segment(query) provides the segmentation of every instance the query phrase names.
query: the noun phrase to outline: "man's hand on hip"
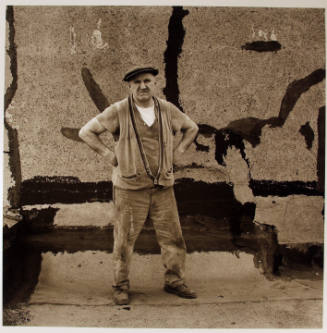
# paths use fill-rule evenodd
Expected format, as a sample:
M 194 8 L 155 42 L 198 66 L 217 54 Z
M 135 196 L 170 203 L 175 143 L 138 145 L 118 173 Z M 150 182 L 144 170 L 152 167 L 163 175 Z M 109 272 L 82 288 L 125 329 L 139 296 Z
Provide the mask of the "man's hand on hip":
M 115 167 L 119 164 L 118 163 L 117 159 L 115 155 L 111 150 L 107 149 L 99 154 L 102 155 L 100 156 L 106 157 L 109 161 L 110 164 Z
M 183 161 L 183 155 L 185 151 L 181 147 L 177 147 L 174 152 L 173 155 L 173 163 L 176 165 L 180 165 L 184 163 L 182 163 Z

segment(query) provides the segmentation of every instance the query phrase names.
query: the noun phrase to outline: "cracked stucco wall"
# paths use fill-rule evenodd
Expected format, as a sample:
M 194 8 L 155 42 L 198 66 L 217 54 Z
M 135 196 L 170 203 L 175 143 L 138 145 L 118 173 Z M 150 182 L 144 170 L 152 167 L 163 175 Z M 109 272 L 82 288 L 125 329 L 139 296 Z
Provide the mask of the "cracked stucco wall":
M 323 9 L 298 9 L 189 7 L 56 7 L 16 6 L 14 10 L 17 52 L 18 88 L 10 107 L 12 126 L 18 130 L 21 177 L 23 184 L 37 183 L 42 179 L 50 185 L 62 179 L 81 185 L 110 181 L 111 169 L 102 159 L 77 140 L 76 135 L 78 128 L 108 105 L 126 96 L 126 87 L 122 81 L 123 74 L 132 64 L 153 62 L 159 69 L 159 95 L 172 101 L 200 125 L 200 132 L 196 144 L 192 145 L 176 173 L 177 177 L 210 184 L 225 182 L 232 184 L 235 198 L 239 203 L 253 202 L 256 206 L 256 221 L 277 226 L 280 242 L 323 242 L 323 201 L 318 161 L 323 140 L 319 140 L 319 113 L 325 102 L 325 27 Z M 295 223 L 292 214 L 274 214 L 284 207 L 287 200 L 288 210 L 300 209 L 307 218 Z M 276 201 L 265 181 L 285 188 L 286 197 Z M 266 196 L 255 195 L 250 185 L 252 180 L 258 186 L 265 186 Z M 314 217 L 313 231 L 305 239 L 299 234 L 309 228 L 310 216 Z M 7 55 L 6 78 L 10 78 L 9 59 Z M 304 189 L 312 186 L 312 195 L 303 195 Z M 104 141 L 112 146 L 113 140 L 104 134 Z

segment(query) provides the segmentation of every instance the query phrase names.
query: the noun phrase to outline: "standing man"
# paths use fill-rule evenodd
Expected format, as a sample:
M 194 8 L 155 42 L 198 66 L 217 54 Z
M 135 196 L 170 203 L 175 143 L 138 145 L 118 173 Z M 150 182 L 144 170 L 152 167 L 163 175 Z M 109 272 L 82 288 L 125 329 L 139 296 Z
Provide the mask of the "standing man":
M 174 182 L 173 163 L 180 159 L 182 155 L 196 137 L 199 127 L 187 116 L 171 103 L 156 97 L 156 76 L 159 72 L 155 67 L 136 67 L 126 73 L 123 80 L 127 82 L 130 92 L 128 97 L 108 107 L 100 114 L 88 122 L 79 132 L 80 137 L 85 143 L 102 156 L 106 157 L 113 167 L 112 179 L 113 185 L 113 199 L 117 217 L 114 226 L 114 247 L 113 251 L 114 269 L 113 299 L 117 305 L 129 304 L 129 268 L 135 242 L 147 218 L 152 220 L 161 252 L 162 259 L 165 269 L 165 283 L 164 290 L 184 298 L 196 298 L 196 294 L 186 286 L 184 278 L 186 248 L 181 229 L 173 187 Z M 109 150 L 102 142 L 98 136 L 105 131 L 109 131 L 114 136 L 115 142 L 114 151 Z M 180 143 L 174 149 L 173 140 L 174 134 L 180 130 L 183 134 Z

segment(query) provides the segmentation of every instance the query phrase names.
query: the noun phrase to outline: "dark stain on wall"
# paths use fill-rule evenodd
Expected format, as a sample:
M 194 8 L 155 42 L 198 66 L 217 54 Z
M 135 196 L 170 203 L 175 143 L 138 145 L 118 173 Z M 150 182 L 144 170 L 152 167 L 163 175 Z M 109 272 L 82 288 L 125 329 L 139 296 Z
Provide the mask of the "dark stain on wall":
M 303 93 L 307 91 L 314 85 L 319 83 L 325 79 L 325 69 L 318 69 L 302 79 L 291 82 L 288 86 L 286 93 L 283 98 L 281 105 L 279 114 L 277 120 L 271 125 L 276 126 L 283 126 L 283 125 L 292 109 L 293 109 L 297 101 Z
M 280 50 L 281 49 L 281 45 L 279 42 L 275 41 L 253 41 L 255 42 L 247 43 L 241 47 L 242 49 L 259 52 L 276 52 Z
M 80 129 L 78 128 L 73 128 L 63 127 L 62 129 L 61 127 L 61 132 L 65 137 L 74 141 L 81 142 L 85 142 L 79 137 L 79 133 L 78 135 Z
M 5 94 L 5 114 L 4 125 L 8 133 L 9 149 L 9 163 L 11 174 L 13 178 L 15 185 L 9 189 L 8 194 L 8 199 L 12 208 L 18 208 L 20 205 L 20 188 L 22 179 L 18 137 L 18 133 L 16 129 L 12 128 L 6 119 L 6 112 L 15 95 L 18 86 L 17 57 L 17 47 L 15 43 L 15 38 L 14 11 L 12 6 L 8 6 L 6 13 L 6 19 L 8 23 L 9 29 L 9 49 L 7 50 L 10 60 L 10 69 L 12 77 L 12 81 Z
M 169 21 L 168 28 L 168 35 L 167 48 L 164 54 L 165 68 L 166 86 L 163 91 L 168 101 L 174 103 L 182 112 L 183 110 L 179 102 L 178 72 L 178 59 L 182 51 L 182 46 L 184 41 L 185 31 L 182 21 L 185 16 L 189 14 L 189 10 L 184 10 L 183 7 L 177 6 L 173 8 L 172 15 Z
M 14 15 L 14 10 L 12 6 L 8 6 L 7 8 L 6 15 L 6 19 L 8 23 L 9 27 L 9 48 L 7 52 L 10 58 L 10 69 L 12 76 L 12 81 L 5 94 L 5 110 L 7 109 L 11 102 L 16 92 L 17 88 L 18 75 L 17 72 L 17 47 L 15 43 L 15 27 L 14 22 L 15 24 Z
M 253 233 L 255 225 L 253 223 L 255 215 L 256 203 L 247 202 L 242 204 L 238 207 L 234 213 L 235 214 L 230 220 L 229 224 L 232 237 L 232 243 L 240 248 L 243 244 L 239 244 L 239 238 L 243 232 Z
M 215 218 L 229 217 L 234 216 L 236 212 L 240 209 L 241 204 L 235 200 L 232 186 L 224 182 L 219 182 L 211 184 L 201 181 L 195 181 L 189 178 L 177 179 L 174 187 L 176 198 L 180 215 L 203 215 Z
M 21 204 L 24 205 L 43 204 L 62 203 L 78 203 L 99 201 L 103 202 L 111 200 L 112 196 L 112 182 L 82 182 L 76 177 L 35 177 L 28 180 L 23 180 L 21 188 Z
M 90 71 L 87 67 L 83 67 L 81 71 L 82 77 L 85 85 L 93 102 L 94 102 L 99 111 L 101 112 L 110 105 L 107 99 L 102 92 L 101 88 L 100 87 L 96 82 L 93 77 L 92 73 Z
M 21 205 L 29 205 L 63 203 L 106 202 L 112 200 L 112 182 L 108 181 L 94 182 L 81 182 L 77 177 L 36 177 L 22 182 Z M 225 210 L 229 211 L 227 202 L 233 202 L 235 199 L 231 185 L 224 182 L 219 182 L 210 184 L 200 181 L 195 181 L 191 178 L 176 179 L 175 189 L 176 195 L 181 214 L 198 214 L 201 212 L 206 215 L 215 217 L 223 215 Z M 321 191 L 317 189 L 317 182 L 303 182 L 299 181 L 289 182 L 281 182 L 265 180 L 252 180 L 249 185 L 255 196 L 268 196 L 272 195 L 285 196 L 297 194 L 303 194 L 313 196 L 323 195 Z M 222 200 L 222 204 L 218 203 Z
M 254 203 L 247 203 L 243 205 L 235 199 L 232 186 L 225 183 L 208 184 L 201 181 L 197 182 L 191 179 L 183 178 L 176 181 L 175 192 L 184 236 L 187 243 L 188 252 L 201 251 L 229 251 L 236 252 L 241 250 L 255 255 L 257 260 L 267 273 L 273 272 L 273 258 L 276 244 L 271 242 L 270 233 L 255 225 L 253 221 L 256 207 Z M 52 223 L 58 209 L 49 207 L 45 209 L 22 210 L 26 230 L 22 243 L 34 250 L 47 251 L 67 251 L 72 252 L 84 250 L 99 250 L 112 251 L 113 238 L 111 225 L 104 229 L 94 227 L 64 228 L 55 228 Z M 153 226 L 147 223 L 135 245 L 135 251 L 141 253 L 160 253 L 160 249 L 154 236 Z M 76 178 L 70 177 L 64 183 L 61 179 L 61 184 L 81 184 Z M 43 180 L 46 182 L 58 185 L 58 178 Z M 107 194 L 107 199 L 111 199 L 111 195 Z M 40 177 L 37 182 L 43 182 Z M 63 188 L 63 193 L 68 191 Z
M 24 226 L 25 230 L 25 234 L 32 230 L 36 228 L 39 230 L 44 230 L 42 229 L 48 230 L 53 229 L 53 225 L 54 219 L 56 215 L 59 210 L 59 208 L 55 208 L 48 206 L 50 207 L 40 209 L 36 208 L 34 208 L 30 210 L 25 210 L 21 209 L 21 214 L 23 217 Z
M 249 185 L 253 192 L 254 196 L 261 196 L 265 197 L 270 196 L 274 196 L 285 197 L 291 195 L 301 195 L 316 196 L 320 196 L 324 193 L 317 188 L 317 182 L 313 181 L 312 182 L 292 181 L 278 182 L 270 180 L 255 180 L 251 179 Z
M 101 112 L 105 109 L 110 105 L 108 100 L 102 91 L 100 87 L 94 79 L 92 74 L 87 67 L 83 67 L 81 71 L 83 81 L 87 89 L 92 100 L 95 104 L 99 111 Z M 71 140 L 79 142 L 84 142 L 80 138 L 78 134 L 80 128 L 76 128 L 62 127 L 61 130 L 62 135 Z
M 299 131 L 304 137 L 305 139 L 306 145 L 309 150 L 313 147 L 312 146 L 314 139 L 314 132 L 312 128 L 311 127 L 309 122 L 307 122 L 303 125 L 302 125 Z
M 276 127 L 282 127 L 293 109 L 296 103 L 302 94 L 307 91 L 313 86 L 324 80 L 325 76 L 325 69 L 318 69 L 302 79 L 291 82 L 288 86 L 285 94 L 282 100 L 279 113 L 277 117 L 272 117 L 268 119 L 260 119 L 252 117 L 237 120 L 230 122 L 226 127 L 235 133 L 240 135 L 254 147 L 260 143 L 261 130 L 264 126 L 268 125 L 273 128 Z
M 167 48 L 164 54 L 165 66 L 166 87 L 163 90 L 167 100 L 173 103 L 182 111 L 183 111 L 182 107 L 179 102 L 178 73 L 178 59 L 182 51 L 182 46 L 184 41 L 185 31 L 182 21 L 185 16 L 189 14 L 189 10 L 184 10 L 183 7 L 175 6 L 173 9 L 172 15 L 169 21 L 168 28 L 168 35 Z M 100 87 L 94 79 L 92 74 L 88 68 L 84 66 L 81 71 L 83 81 L 88 91 L 91 98 L 100 112 L 110 105 L 107 99 L 104 95 Z M 61 133 L 67 138 L 75 141 L 82 142 L 78 135 L 79 129 L 65 127 L 61 129 Z
M 282 264 L 287 267 L 299 270 L 300 267 L 305 265 L 310 266 L 323 268 L 324 255 L 323 251 L 323 247 L 312 244 L 304 244 L 297 249 L 296 247 L 290 247 L 286 245 L 280 245 L 278 249 L 278 253 L 282 258 Z
M 223 182 L 211 184 L 186 178 L 176 180 L 175 191 L 184 237 L 187 243 L 188 252 L 199 251 L 231 251 L 236 253 L 241 251 L 253 254 L 256 267 L 261 267 L 266 275 L 277 274 L 282 255 L 278 251 L 277 232 L 273 226 L 258 224 L 254 222 L 255 211 L 256 207 L 255 203 L 249 202 L 242 204 L 235 199 L 232 185 Z M 104 229 L 91 227 L 58 229 L 53 227 L 53 220 L 58 209 L 51 207 L 43 209 L 22 210 L 26 229 L 23 244 L 34 250 L 47 251 L 67 251 L 72 252 L 84 250 L 97 250 L 112 251 L 112 230 L 110 226 Z M 55 196 L 58 202 L 71 203 L 72 196 L 74 202 L 101 201 L 108 201 L 112 199 L 111 191 L 103 192 L 111 188 L 111 182 L 90 184 L 82 183 L 76 177 L 50 177 L 36 177 L 27 184 L 26 193 L 28 197 L 52 202 Z M 160 253 L 160 249 L 155 239 L 153 227 L 147 223 L 135 245 L 135 251 L 141 253 Z M 282 194 L 286 193 L 285 188 L 281 188 Z M 38 193 L 34 198 L 33 190 Z
M 317 190 L 323 193 L 324 193 L 325 183 L 325 106 L 324 106 L 319 109 L 318 120 L 318 144 L 317 165 L 317 178 L 318 176 Z
M 322 81 L 325 77 L 325 69 L 318 69 L 302 79 L 291 82 L 288 86 L 281 103 L 280 111 L 277 117 L 273 117 L 266 119 L 262 119 L 251 117 L 235 120 L 229 123 L 225 128 L 217 129 L 214 127 L 207 124 L 199 124 L 199 134 L 203 135 L 207 137 L 215 134 L 215 157 L 219 165 L 225 165 L 224 158 L 226 155 L 228 148 L 233 146 L 239 149 L 242 157 L 249 166 L 249 162 L 246 156 L 243 140 L 248 141 L 254 148 L 259 144 L 263 126 L 269 125 L 271 128 L 278 127 L 282 127 L 301 95 L 305 92 L 312 86 Z M 200 144 L 195 140 L 196 149 L 199 151 L 208 151 L 210 147 Z
M 215 154 L 215 158 L 217 162 L 221 165 L 225 166 L 226 165 L 224 161 L 224 156 L 226 156 L 228 147 L 235 147 L 239 150 L 242 157 L 246 162 L 249 167 L 249 162 L 247 158 L 246 157 L 245 148 L 244 144 L 243 137 L 237 133 L 236 133 L 229 129 L 224 129 L 217 132 L 215 136 L 215 147 L 216 145 Z
M 42 257 L 40 251 L 35 250 L 28 246 L 24 247 L 18 239 L 17 242 L 7 250 L 3 254 L 3 305 L 8 306 L 12 304 L 16 304 L 28 301 L 37 284 L 41 268 Z

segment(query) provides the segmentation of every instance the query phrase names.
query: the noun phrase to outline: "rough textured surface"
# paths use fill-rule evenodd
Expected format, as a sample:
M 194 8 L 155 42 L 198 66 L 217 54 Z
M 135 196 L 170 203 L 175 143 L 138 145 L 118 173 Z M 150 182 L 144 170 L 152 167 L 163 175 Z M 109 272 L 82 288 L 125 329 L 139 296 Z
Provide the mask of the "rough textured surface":
M 90 152 L 86 146 L 69 140 L 61 134 L 61 127 L 80 127 L 99 112 L 93 102 L 83 80 L 82 69 L 87 68 L 109 101 L 111 103 L 124 97 L 127 91 L 122 79 L 123 73 L 134 64 L 140 62 L 154 62 L 163 74 L 163 62 L 162 55 L 166 47 L 168 21 L 171 14 L 171 8 L 162 7 L 160 11 L 153 7 L 134 7 L 35 7 L 15 7 L 16 37 L 20 88 L 17 92 L 15 102 L 14 119 L 20 129 L 20 140 L 22 159 L 23 180 L 37 176 L 56 176 L 75 175 L 81 179 L 94 181 L 108 178 L 108 165 L 103 164 L 100 158 Z M 30 29 L 21 29 L 27 24 Z M 138 45 L 143 45 L 137 52 Z M 31 90 L 36 92 L 31 96 Z
M 121 79 L 126 68 L 137 62 L 152 62 L 158 65 L 161 72 L 159 79 L 161 88 L 165 86 L 163 55 L 167 47 L 168 27 L 175 19 L 174 33 L 184 30 L 185 36 L 175 36 L 174 43 L 180 42 L 180 56 L 176 59 L 178 86 L 170 89 L 177 93 L 183 110 L 199 123 L 211 125 L 218 129 L 226 127 L 231 121 L 248 117 L 263 119 L 278 116 L 281 101 L 290 83 L 305 77 L 317 69 L 324 67 L 324 36 L 323 11 L 314 9 L 214 8 L 186 8 L 184 12 L 173 11 L 168 7 L 142 7 L 138 8 L 122 7 L 42 7 L 16 7 L 15 14 L 17 54 L 20 88 L 17 92 L 13 114 L 20 133 L 23 179 L 39 176 L 75 175 L 82 180 L 96 181 L 106 179 L 109 175 L 109 168 L 105 165 L 83 145 L 67 140 L 60 132 L 62 127 L 79 128 L 108 103 L 99 101 L 95 106 L 97 91 L 93 91 L 93 101 L 87 83 L 87 77 L 92 77 L 108 102 L 112 103 L 127 94 Z M 258 179 L 291 180 L 316 180 L 317 140 L 313 141 L 312 152 L 307 151 L 303 136 L 299 132 L 300 126 L 309 121 L 316 134 L 317 110 L 324 104 L 324 83 L 320 83 L 301 95 L 283 128 L 273 129 L 264 126 L 260 145 L 255 148 L 247 146 L 246 152 L 250 160 L 252 177 Z M 277 38 L 283 48 L 277 52 L 257 52 L 244 50 L 240 47 L 247 42 Z M 206 166 L 200 152 L 191 152 L 193 162 Z M 26 21 L 30 22 L 28 30 L 20 29 Z M 207 160 L 216 165 L 214 160 L 208 156 Z M 31 88 L 38 93 L 30 95 Z M 141 24 L 145 19 L 148 25 Z
M 171 307 L 165 306 L 139 305 L 128 307 L 112 308 L 108 313 L 108 306 L 61 306 L 44 304 L 27 306 L 29 313 L 29 320 L 22 323 L 21 326 L 48 326 L 90 327 L 137 328 L 169 328 L 173 329 L 180 328 L 232 328 L 236 329 L 240 327 L 249 329 L 276 328 L 318 328 L 322 326 L 321 314 L 322 300 L 291 300 L 280 302 L 254 302 L 206 304 Z M 56 320 L 48 315 L 55 312 Z M 192 313 L 187 319 L 185 313 Z M 258 317 L 263 319 L 258 321 Z
M 89 206 L 95 219 L 104 224 L 106 214 L 100 204 L 74 205 L 94 201 L 104 202 L 111 199 L 111 169 L 107 160 L 99 157 L 77 139 L 78 128 L 108 105 L 126 96 L 127 90 L 121 79 L 126 69 L 137 63 L 154 63 L 159 69 L 158 84 L 159 96 L 171 101 L 198 123 L 200 129 L 199 136 L 176 169 L 178 202 L 182 214 L 222 217 L 235 211 L 233 218 L 227 219 L 234 236 L 239 233 L 245 207 L 251 207 L 251 218 L 268 225 L 267 229 L 278 232 L 278 239 L 282 244 L 295 243 L 322 243 L 322 200 L 324 192 L 325 112 L 325 27 L 323 9 L 275 8 L 181 7 L 111 7 L 9 6 L 7 12 L 6 97 L 6 126 L 10 153 L 7 160 L 5 194 L 11 206 L 68 203 L 73 206 L 42 208 L 34 213 L 42 217 L 45 226 L 52 226 L 54 217 L 59 225 L 67 223 L 77 226 L 80 215 L 80 225 L 84 225 L 89 217 Z M 266 207 L 271 196 L 278 196 L 278 205 Z M 103 135 L 104 140 L 111 148 L 114 142 L 109 135 Z
M 320 244 L 324 243 L 324 218 L 322 212 L 324 208 L 324 199 L 321 197 L 295 196 L 289 196 L 285 198 L 271 196 L 266 198 L 256 197 L 256 211 L 255 218 L 258 222 L 275 226 L 277 230 L 278 240 L 279 244 L 304 243 L 313 243 Z
M 131 305 L 123 307 L 113 306 L 111 282 L 112 276 L 112 255 L 104 252 L 89 252 L 63 253 L 42 253 L 42 267 L 37 286 L 29 301 L 28 309 L 30 313 L 28 326 L 86 326 L 109 327 L 202 327 L 221 328 L 226 327 L 243 328 L 322 327 L 322 280 L 318 278 L 313 280 L 299 279 L 288 280 L 278 279 L 269 281 L 252 266 L 252 255 L 242 254 L 238 257 L 229 253 L 195 253 L 188 256 L 187 269 L 188 284 L 198 292 L 198 298 L 194 300 L 181 299 L 163 292 L 163 268 L 159 256 L 134 256 L 131 269 Z M 53 311 L 58 314 L 55 319 L 48 315 Z M 102 316 L 106 307 L 106 316 Z
M 48 208 L 58 209 L 53 219 L 53 226 L 58 227 L 105 227 L 113 224 L 113 219 L 114 215 L 113 208 L 113 202 L 107 203 L 93 202 L 95 203 L 73 204 L 69 205 L 61 204 L 48 205 L 28 206 L 23 206 L 22 208 L 26 213 L 32 211 L 39 211 L 43 209 L 50 209 Z

